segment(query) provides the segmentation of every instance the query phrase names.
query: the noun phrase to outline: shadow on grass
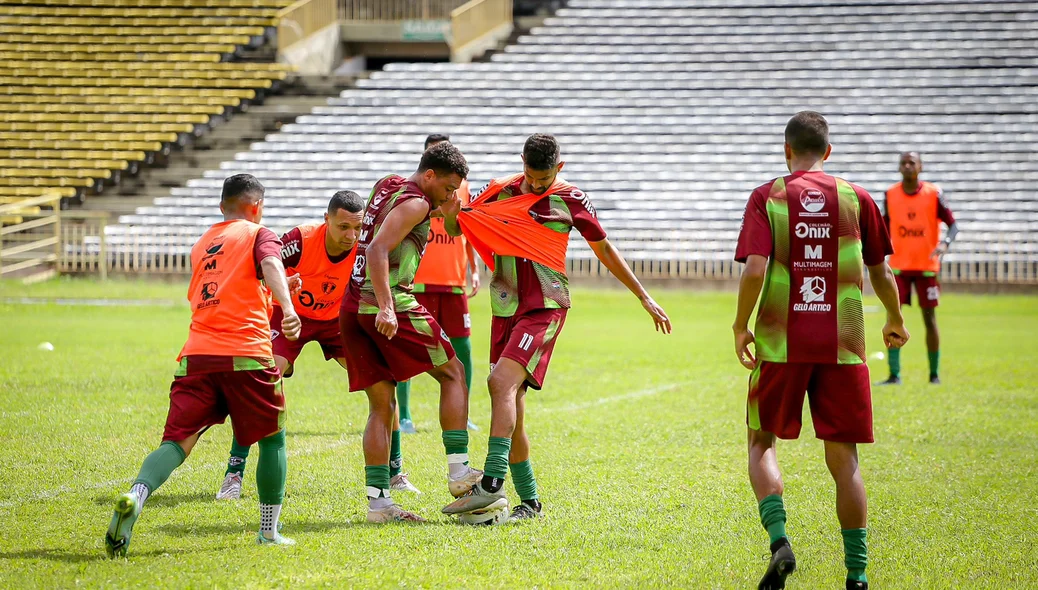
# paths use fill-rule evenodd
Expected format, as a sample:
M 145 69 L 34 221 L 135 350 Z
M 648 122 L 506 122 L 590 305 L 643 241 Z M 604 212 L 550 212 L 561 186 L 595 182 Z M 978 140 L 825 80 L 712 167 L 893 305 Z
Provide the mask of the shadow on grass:
M 192 523 L 179 523 L 160 526 L 156 528 L 164 533 L 175 536 L 201 536 L 224 535 L 238 535 L 244 533 L 256 534 L 258 523 L 250 523 L 244 526 L 239 524 L 221 523 L 196 524 Z M 301 533 L 319 533 L 329 531 L 371 527 L 388 526 L 379 524 L 372 524 L 365 521 L 324 521 L 284 522 L 283 534 L 290 536 Z M 396 523 L 391 526 L 438 526 L 447 525 L 454 526 L 454 523 L 445 522 L 430 522 L 426 523 Z
M 9 560 L 24 559 L 29 560 L 40 559 L 68 563 L 106 562 L 110 560 L 104 552 L 104 548 L 99 548 L 95 551 L 85 552 L 73 552 L 62 549 L 43 549 L 8 552 L 0 552 L 0 560 Z M 167 550 L 160 549 L 140 552 L 135 552 L 131 549 L 129 555 L 130 559 L 137 557 L 152 557 L 168 555 L 181 555 L 199 553 L 204 550 L 181 549 Z
M 157 507 L 174 507 L 182 504 L 214 501 L 214 494 L 206 492 L 198 492 L 190 494 L 158 494 L 147 499 L 146 507 L 150 509 Z M 115 496 L 99 496 L 94 498 L 95 505 L 104 506 L 114 506 Z

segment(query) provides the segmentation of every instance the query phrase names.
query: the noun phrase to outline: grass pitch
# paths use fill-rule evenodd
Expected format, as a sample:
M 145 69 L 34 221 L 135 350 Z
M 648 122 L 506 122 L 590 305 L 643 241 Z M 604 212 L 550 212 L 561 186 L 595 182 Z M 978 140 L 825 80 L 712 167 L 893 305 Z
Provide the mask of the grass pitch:
M 175 357 L 187 333 L 187 305 L 100 307 L 0 303 L 0 450 L 0 587 L 443 587 L 638 587 L 753 588 L 764 569 L 768 545 L 745 474 L 744 402 L 747 373 L 735 360 L 731 340 L 734 294 L 662 293 L 659 299 L 674 319 L 675 334 L 659 336 L 634 299 L 625 293 L 578 291 L 543 392 L 530 394 L 528 406 L 535 470 L 548 517 L 522 526 L 463 528 L 438 513 L 448 498 L 432 380 L 416 379 L 411 403 L 420 434 L 404 437 L 405 469 L 424 495 L 395 494 L 400 503 L 432 520 L 427 525 L 367 526 L 360 437 L 367 416 L 364 395 L 347 393 L 344 371 L 309 347 L 285 387 L 289 400 L 289 474 L 283 533 L 299 541 L 295 548 L 255 547 L 258 513 L 251 458 L 241 502 L 215 502 L 231 435 L 227 425 L 208 431 L 187 461 L 149 501 L 134 533 L 129 559 L 108 561 L 102 543 L 115 496 L 128 488 L 146 454 L 159 444 Z M 1034 549 L 1038 534 L 1038 360 L 1033 352 L 1038 325 L 1038 298 L 946 295 L 938 312 L 943 336 L 943 387 L 928 386 L 925 346 L 918 309 L 906 310 L 914 339 L 902 354 L 904 386 L 874 391 L 877 443 L 860 450 L 870 501 L 869 578 L 874 588 L 1013 588 L 1033 584 L 1038 563 Z M 801 440 L 780 444 L 790 534 L 800 565 L 788 588 L 842 588 L 845 573 L 832 484 L 808 420 Z M 45 296 L 144 297 L 183 301 L 182 285 L 65 282 L 26 287 L 0 282 L 0 297 Z M 473 434 L 470 453 L 478 467 L 485 457 L 489 404 L 484 384 L 490 311 L 483 295 L 474 302 L 474 353 L 478 361 L 470 415 L 484 430 Z M 881 313 L 868 314 L 870 352 L 880 351 Z M 874 380 L 886 377 L 885 362 L 871 361 Z M 54 343 L 52 353 L 36 348 L 43 341 Z

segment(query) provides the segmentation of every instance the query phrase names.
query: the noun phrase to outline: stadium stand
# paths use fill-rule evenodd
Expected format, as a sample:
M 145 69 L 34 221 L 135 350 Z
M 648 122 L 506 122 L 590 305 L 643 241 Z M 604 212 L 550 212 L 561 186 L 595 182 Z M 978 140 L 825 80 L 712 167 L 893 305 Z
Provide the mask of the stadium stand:
M 182 145 L 269 91 L 288 76 L 289 67 L 272 63 L 249 63 L 234 60 L 242 49 L 265 44 L 277 22 L 276 14 L 289 0 L 216 0 L 177 2 L 157 0 L 0 0 L 0 198 L 7 204 L 57 191 L 62 197 L 78 199 L 118 182 L 122 174 L 132 174 L 174 145 Z
M 109 228 L 108 242 L 143 251 L 184 254 L 203 228 L 216 220 L 214 204 L 224 175 L 252 172 L 268 187 L 266 221 L 277 230 L 317 219 L 331 192 L 343 189 L 366 191 L 382 174 L 409 172 L 426 133 L 448 132 L 469 158 L 474 186 L 494 176 L 517 172 L 522 141 L 531 132 L 553 132 L 563 144 L 567 178 L 588 191 L 613 239 L 640 271 L 651 276 L 732 277 L 738 272 L 731 260 L 745 200 L 755 185 L 784 172 L 780 134 L 789 115 L 806 107 L 826 113 L 833 127 L 834 154 L 828 170 L 862 184 L 879 198 L 897 178 L 897 153 L 909 149 L 923 152 L 927 178 L 942 184 L 964 230 L 946 261 L 945 280 L 1035 280 L 1038 257 L 1038 202 L 1031 189 L 1038 180 L 1038 160 L 1034 156 L 1038 118 L 1038 4 L 1023 1 L 909 0 L 702 0 L 572 0 L 554 16 L 485 63 L 393 64 L 228 162 Z M 588 248 L 577 238 L 570 252 L 575 272 L 598 272 Z M 163 80 L 194 81 L 168 71 Z

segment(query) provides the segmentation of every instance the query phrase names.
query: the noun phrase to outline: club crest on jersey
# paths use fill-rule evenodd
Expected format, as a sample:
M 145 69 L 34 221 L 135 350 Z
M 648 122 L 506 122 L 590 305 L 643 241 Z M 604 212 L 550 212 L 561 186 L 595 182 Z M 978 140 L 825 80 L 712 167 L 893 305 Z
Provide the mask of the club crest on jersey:
M 322 292 L 327 295 L 335 291 L 336 287 L 337 287 L 335 283 L 330 281 L 326 281 L 321 284 Z
M 826 202 L 824 194 L 820 190 L 813 188 L 806 188 L 801 193 L 799 199 L 804 211 L 800 216 L 809 217 L 828 217 L 828 213 L 823 211 Z
M 831 304 L 824 303 L 824 299 L 826 294 L 826 280 L 822 277 L 815 276 L 813 277 L 805 277 L 800 292 L 803 302 L 794 304 L 793 310 L 799 312 L 827 312 L 831 311 Z

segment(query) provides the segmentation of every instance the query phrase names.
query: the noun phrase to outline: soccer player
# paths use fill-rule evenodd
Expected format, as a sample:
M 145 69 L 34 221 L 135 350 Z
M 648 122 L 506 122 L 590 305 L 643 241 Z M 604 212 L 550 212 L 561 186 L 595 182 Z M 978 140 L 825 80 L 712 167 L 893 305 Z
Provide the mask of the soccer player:
M 924 166 L 918 152 L 901 153 L 899 168 L 903 181 L 890 187 L 886 193 L 885 216 L 893 243 L 894 253 L 889 260 L 897 281 L 901 305 L 911 305 L 911 291 L 914 284 L 924 321 L 929 362 L 929 380 L 931 384 L 939 384 L 939 336 L 935 311 L 939 303 L 940 287 L 938 278 L 941 267 L 941 260 L 959 231 L 952 212 L 946 205 L 941 188 L 935 184 L 918 180 Z M 879 385 L 900 385 L 900 351 L 897 347 L 888 349 L 889 377 Z M 945 240 L 940 240 L 940 222 L 949 226 Z
M 438 217 L 431 220 L 431 229 L 427 249 L 417 272 L 413 292 L 417 300 L 443 328 L 465 370 L 466 389 L 471 391 L 473 369 L 470 337 L 471 329 L 468 299 L 476 295 L 480 287 L 480 279 L 473 248 L 462 236 L 451 236 L 445 231 L 443 219 Z M 410 381 L 397 383 L 397 401 L 400 417 L 400 431 L 410 434 L 417 432 L 409 410 Z M 426 138 L 424 149 L 451 139 L 447 134 L 432 134 Z M 464 179 L 457 192 L 463 206 L 468 205 L 470 200 L 468 181 Z M 471 290 L 466 297 L 466 265 L 471 273 Z M 470 420 L 467 425 L 470 430 L 479 430 Z
M 758 589 L 783 588 L 786 578 L 797 566 L 785 529 L 786 515 L 783 503 L 783 484 L 776 456 L 776 438 L 796 439 L 800 434 L 803 399 L 807 393 L 817 438 L 823 439 L 826 464 L 836 484 L 837 514 L 844 542 L 848 589 L 866 588 L 866 496 L 858 462 L 856 443 L 873 443 L 871 396 L 866 354 L 862 296 L 864 266 L 868 266 L 870 280 L 888 315 L 882 334 L 887 346 L 899 347 L 909 339 L 900 310 L 896 283 L 885 259 L 892 249 L 879 209 L 866 190 L 823 172 L 823 163 L 831 153 L 826 119 L 814 111 L 801 111 L 790 119 L 785 129 L 785 155 L 790 175 L 770 181 L 754 190 L 746 207 L 735 259 L 746 264 L 740 283 L 737 314 L 733 327 L 736 353 L 741 363 L 751 371 L 747 407 L 749 478 L 758 502 L 762 524 L 770 536 L 772 558 Z M 747 323 L 764 285 L 754 335 Z M 749 349 L 751 342 L 755 347 L 756 359 Z
M 224 180 L 220 207 L 225 220 L 209 228 L 191 250 L 192 276 L 188 291 L 192 317 L 188 339 L 178 357 L 179 365 L 170 389 L 170 403 L 162 444 L 146 458 L 130 491 L 119 496 L 105 539 L 106 551 L 110 557 L 127 555 L 133 527 L 148 497 L 155 492 L 187 457 L 201 434 L 230 415 L 236 440 L 247 446 L 259 442 L 257 481 L 261 518 L 257 543 L 291 545 L 295 543 L 277 532 L 286 479 L 286 455 L 281 374 L 272 358 L 270 316 L 272 312 L 271 291 L 282 308 L 281 331 L 292 341 L 300 335 L 300 320 L 294 308 L 280 254 L 282 244 L 275 233 L 260 225 L 263 209 L 264 188 L 252 175 L 238 174 Z
M 327 361 L 334 359 L 345 368 L 345 362 L 338 318 L 341 299 L 346 290 L 354 262 L 354 247 L 360 232 L 365 200 L 354 191 L 338 191 L 330 200 L 323 222 L 298 226 L 282 236 L 281 260 L 288 273 L 298 273 L 288 279 L 302 324 L 300 338 L 291 341 L 279 330 L 284 312 L 276 304 L 270 321 L 275 364 L 284 377 L 292 377 L 294 364 L 304 346 L 311 341 L 319 343 Z M 242 484 L 249 448 L 233 440 L 223 484 L 215 497 L 219 500 L 234 500 L 240 498 Z M 392 451 L 395 472 L 391 473 L 391 489 L 418 492 L 402 471 L 402 455 L 397 434 Z
M 491 332 L 491 372 L 488 382 L 492 406 L 489 446 L 483 477 L 466 494 L 443 509 L 446 514 L 472 513 L 509 506 L 502 487 L 510 470 L 521 502 L 512 510 L 511 519 L 520 520 L 544 515 L 530 459 L 530 443 L 525 430 L 525 397 L 528 389 L 541 390 L 558 336 L 562 330 L 571 301 L 564 264 L 569 232 L 575 227 L 605 266 L 635 295 L 652 318 L 658 331 L 671 332 L 670 319 L 642 286 L 615 247 L 609 242 L 587 195 L 558 176 L 564 165 L 557 140 L 551 135 L 537 134 L 528 137 L 523 149 L 524 173 L 489 183 L 473 201 L 506 207 L 510 201 L 522 209 L 514 221 L 524 220 L 540 233 L 543 245 L 556 244 L 557 259 L 537 262 L 520 255 L 498 255 L 506 249 L 484 241 L 494 252 L 494 272 L 490 285 L 493 318 Z M 510 221 L 508 233 L 515 235 L 521 228 Z M 531 256 L 537 248 L 536 243 L 530 247 Z
M 395 385 L 422 373 L 429 374 L 440 383 L 440 421 L 449 467 L 448 486 L 454 496 L 465 492 L 483 473 L 468 466 L 468 433 L 466 429 L 469 396 L 464 381 L 464 366 L 457 360 L 448 338 L 434 318 L 417 301 L 412 291 L 414 278 L 429 237 L 431 213 L 438 208 L 449 226 L 456 223 L 461 204 L 455 193 L 469 172 L 462 152 L 447 141 L 426 149 L 416 172 L 407 178 L 391 174 L 374 185 L 364 214 L 351 281 L 340 312 L 340 329 L 346 346 L 346 359 L 351 391 L 364 390 L 368 396 L 370 412 L 364 437 L 365 475 L 369 508 L 367 515 L 368 522 L 423 521 L 420 517 L 399 507 L 390 498 L 390 455 L 391 431 L 396 413 Z

